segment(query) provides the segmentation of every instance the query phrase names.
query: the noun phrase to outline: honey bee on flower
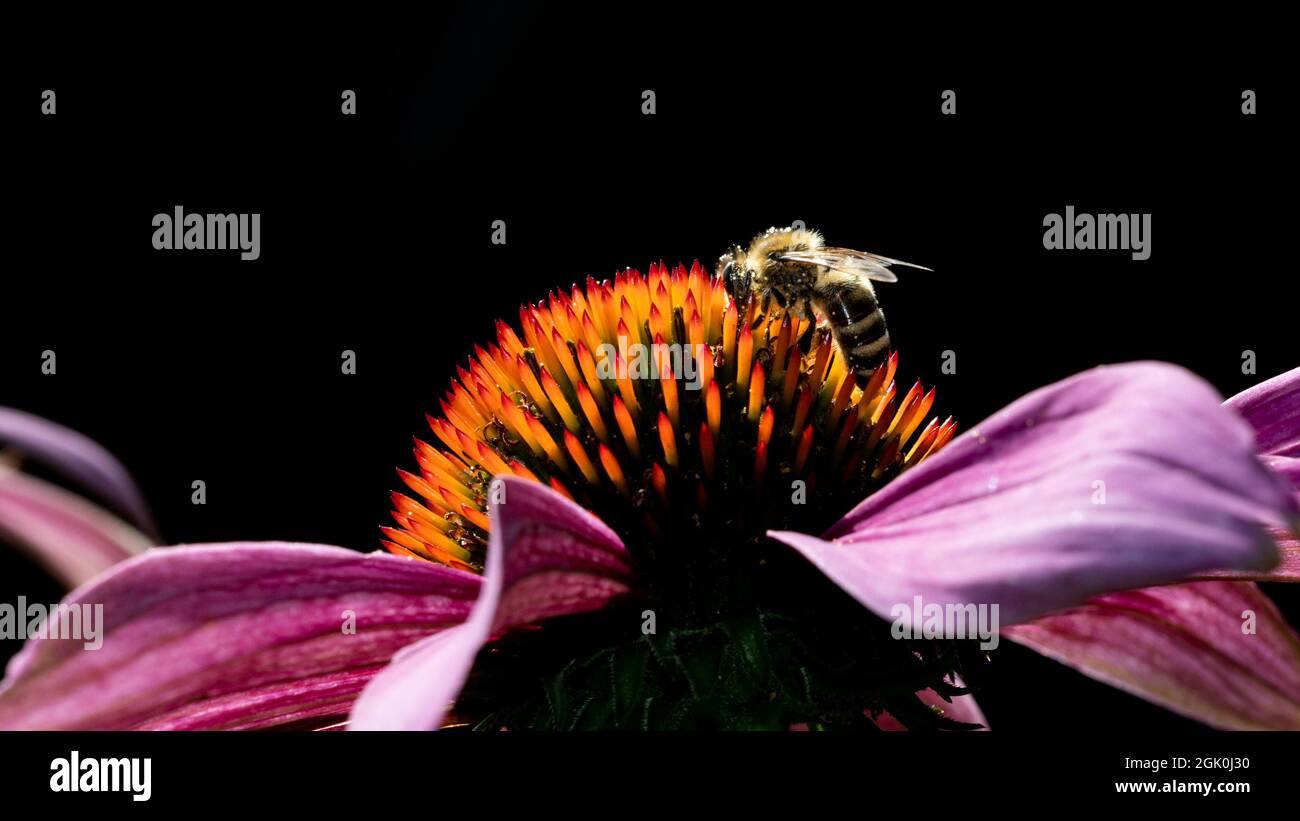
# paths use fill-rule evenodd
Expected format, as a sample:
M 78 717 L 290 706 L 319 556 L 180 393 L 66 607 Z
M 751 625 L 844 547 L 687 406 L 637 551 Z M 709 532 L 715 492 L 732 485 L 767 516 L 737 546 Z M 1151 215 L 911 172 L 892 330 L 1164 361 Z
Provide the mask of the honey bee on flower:
M 415 497 L 394 492 L 396 528 L 384 528 L 387 549 L 463 568 L 480 568 L 489 527 L 485 513 L 490 477 L 509 474 L 541 482 L 572 500 L 620 506 L 631 522 L 641 516 L 653 528 L 658 507 L 687 505 L 699 523 L 738 515 L 729 495 L 754 501 L 766 495 L 788 499 L 796 479 L 826 499 L 858 499 L 902 470 L 939 451 L 955 434 L 956 422 L 930 416 L 936 395 L 918 382 L 901 391 L 894 380 L 899 357 L 891 354 L 860 388 L 833 334 L 813 318 L 751 298 L 740 304 L 728 298 L 725 278 L 709 276 L 697 262 L 690 269 L 652 264 L 647 275 L 631 269 L 604 283 L 588 278 L 585 288 L 553 291 L 545 301 L 520 308 L 520 331 L 498 321 L 496 342 L 478 347 L 441 402 L 442 416 L 428 420 L 440 447 L 418 440 L 414 451 L 420 473 L 398 472 Z M 638 379 L 620 358 L 629 338 L 653 351 L 684 344 L 711 353 L 699 359 L 699 390 L 691 391 L 690 379 L 674 378 L 666 356 L 652 366 L 656 379 Z M 766 526 L 802 524 L 805 510 L 796 507 L 781 515 L 748 518 L 756 539 Z M 760 505 L 772 515 L 791 505 Z

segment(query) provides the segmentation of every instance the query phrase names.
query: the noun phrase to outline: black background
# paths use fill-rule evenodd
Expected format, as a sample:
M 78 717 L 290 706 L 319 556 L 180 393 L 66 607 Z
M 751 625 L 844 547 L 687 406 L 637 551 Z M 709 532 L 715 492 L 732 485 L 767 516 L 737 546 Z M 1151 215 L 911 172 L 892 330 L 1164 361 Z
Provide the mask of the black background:
M 481 5 L 440 7 L 432 19 L 391 16 L 388 37 L 338 24 L 303 30 L 270 48 L 248 33 L 202 49 L 177 30 L 138 49 L 115 43 L 33 50 L 7 72 L 6 254 L 0 302 L 0 401 L 81 429 L 121 457 L 142 486 L 168 543 L 280 539 L 373 548 L 410 445 L 473 342 L 492 339 L 492 322 L 559 285 L 655 261 L 705 261 L 769 225 L 801 220 L 839 243 L 930 265 L 880 289 L 903 377 L 938 385 L 938 407 L 969 426 L 1025 392 L 1099 363 L 1151 358 L 1182 363 L 1228 395 L 1298 364 L 1292 262 L 1295 129 L 1284 119 L 1295 95 L 1281 84 L 1267 44 L 1211 49 L 1176 25 L 1135 36 L 1122 24 L 1071 43 L 1003 28 L 995 41 L 952 21 L 945 30 L 899 29 L 877 16 L 836 24 L 788 8 L 769 20 L 750 13 L 751 33 L 716 20 L 653 24 L 634 9 L 613 17 Z M 1005 648 L 982 704 L 994 728 L 1191 729 L 1196 726 L 1013 646 Z M 151 217 L 181 204 L 189 212 L 261 212 L 262 259 L 243 263 L 232 253 L 153 251 Z M 1069 205 L 1082 212 L 1152 212 L 1152 253 L 1044 251 L 1042 218 Z M 11 554 L 0 561 L 0 596 L 54 599 L 60 590 Z M 41 90 L 57 90 L 58 115 L 39 115 Z M 1258 92 L 1259 115 L 1240 114 L 1242 89 Z M 358 115 L 340 115 L 341 90 L 357 91 Z M 957 91 L 957 116 L 940 115 L 942 90 Z M 40 374 L 42 350 L 58 352 L 57 376 Z M 342 350 L 357 351 L 358 375 L 340 374 Z M 207 482 L 208 504 L 190 505 L 192 480 Z M 1240 372 L 1245 349 L 1257 352 L 1259 377 Z M 507 221 L 507 245 L 490 244 L 494 219 Z M 941 351 L 956 351 L 957 374 L 940 374 Z M 641 115 L 642 90 L 657 92 L 657 114 Z M 1296 595 L 1270 588 L 1296 623 Z

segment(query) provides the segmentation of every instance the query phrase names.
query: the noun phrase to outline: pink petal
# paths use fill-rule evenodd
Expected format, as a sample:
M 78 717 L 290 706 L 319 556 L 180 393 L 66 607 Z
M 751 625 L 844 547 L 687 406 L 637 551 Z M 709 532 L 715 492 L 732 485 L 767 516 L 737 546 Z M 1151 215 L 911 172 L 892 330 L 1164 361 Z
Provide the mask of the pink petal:
M 1091 599 L 1080 607 L 1005 631 L 1010 638 L 1099 680 L 1194 719 L 1225 729 L 1300 729 L 1300 638 L 1287 624 L 1274 605 L 1252 582 L 1198 582 L 1108 594 Z M 1247 610 L 1255 614 L 1255 634 L 1242 632 Z
M 351 729 L 437 729 L 462 687 L 483 644 L 512 627 L 551 617 L 600 609 L 612 598 L 627 592 L 631 570 L 625 548 L 618 536 L 590 513 L 541 484 L 505 476 L 505 501 L 490 506 L 492 523 L 483 588 L 467 622 L 405 649 L 370 683 L 352 710 Z
M 249 730 L 273 727 L 320 717 L 332 718 L 332 723 L 345 714 L 359 693 L 384 665 L 375 665 L 311 676 L 288 682 L 252 688 L 228 695 L 199 700 L 139 724 L 133 729 L 146 730 L 200 730 L 233 729 Z
M 1300 513 L 1288 489 L 1256 459 L 1250 428 L 1222 407 L 1211 386 L 1179 367 L 1157 363 L 1136 363 L 1095 369 L 1031 393 L 991 417 L 860 504 L 829 532 L 830 541 L 795 533 L 770 534 L 801 551 L 828 576 L 878 615 L 888 618 L 892 607 L 921 595 L 927 604 L 999 604 L 1001 624 L 1012 624 L 1079 603 L 1098 593 L 1175 581 L 1209 569 L 1267 570 L 1277 562 L 1277 551 L 1264 526 L 1282 527 Z
M 0 534 L 27 552 L 68 588 L 76 587 L 118 562 L 144 551 L 152 544 L 150 539 L 112 514 L 65 490 L 0 464 Z
M 1295 457 L 1300 457 L 1300 368 L 1296 368 L 1266 381 L 1228 399 L 1225 404 L 1249 422 L 1256 434 L 1259 453 Z
M 293 719 L 296 712 L 333 699 L 329 714 L 345 716 L 360 676 L 367 678 L 400 648 L 466 619 L 482 584 L 477 576 L 421 561 L 317 545 L 277 543 L 238 543 L 157 549 L 118 565 L 95 581 L 69 594 L 64 603 L 102 605 L 103 645 L 86 650 L 84 640 L 32 638 L 11 662 L 0 692 L 0 729 L 260 726 Z M 349 612 L 355 615 L 355 632 L 345 631 Z
M 110 503 L 150 536 L 156 536 L 152 518 L 141 494 L 124 467 L 109 452 L 89 438 L 75 431 L 36 416 L 10 408 L 0 407 L 0 442 L 12 445 L 20 454 L 45 463 Z
M 933 690 L 928 689 L 917 694 L 921 701 L 941 713 L 945 717 L 958 722 L 981 725 L 984 729 L 988 730 L 988 723 L 973 695 L 954 696 L 951 701 L 946 701 Z M 880 729 L 888 731 L 905 731 L 909 729 L 886 711 L 875 719 L 875 723 Z M 957 686 L 964 686 L 959 677 L 956 681 Z

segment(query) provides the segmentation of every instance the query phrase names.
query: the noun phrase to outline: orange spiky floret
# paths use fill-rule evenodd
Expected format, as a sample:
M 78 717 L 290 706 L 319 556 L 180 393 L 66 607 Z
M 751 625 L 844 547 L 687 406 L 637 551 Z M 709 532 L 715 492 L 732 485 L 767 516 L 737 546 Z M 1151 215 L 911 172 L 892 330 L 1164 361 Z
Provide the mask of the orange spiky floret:
M 894 379 L 899 358 L 895 352 L 859 386 L 826 328 L 755 299 L 739 306 L 727 296 L 723 283 L 696 263 L 689 268 L 652 263 L 648 275 L 629 269 L 604 282 L 591 278 L 520 309 L 518 329 L 498 319 L 495 340 L 476 346 L 441 403 L 442 415 L 428 420 L 438 446 L 416 440 L 417 474 L 399 470 L 399 477 L 416 496 L 392 493 L 395 527 L 383 527 L 383 546 L 395 553 L 479 571 L 491 523 L 487 515 L 492 478 L 508 474 L 543 483 L 612 521 L 661 516 L 734 516 L 742 507 L 759 520 L 781 508 L 760 504 L 765 493 L 783 493 L 774 476 L 855 500 L 940 450 L 955 434 L 956 422 L 930 417 L 936 394 L 917 382 L 902 396 Z M 684 359 L 666 352 L 671 345 L 703 346 L 703 357 Z M 642 362 L 633 348 L 640 344 L 650 350 Z

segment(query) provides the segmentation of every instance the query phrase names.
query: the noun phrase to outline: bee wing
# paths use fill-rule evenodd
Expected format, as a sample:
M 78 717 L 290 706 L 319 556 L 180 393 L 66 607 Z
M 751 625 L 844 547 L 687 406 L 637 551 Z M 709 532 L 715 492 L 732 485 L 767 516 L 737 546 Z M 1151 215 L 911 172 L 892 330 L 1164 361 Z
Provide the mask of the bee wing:
M 777 259 L 820 266 L 847 273 L 857 274 L 876 281 L 889 282 L 897 281 L 896 275 L 887 268 L 891 265 L 899 265 L 928 271 L 932 269 L 895 259 L 846 248 L 824 247 L 803 251 L 788 251 L 777 255 Z

